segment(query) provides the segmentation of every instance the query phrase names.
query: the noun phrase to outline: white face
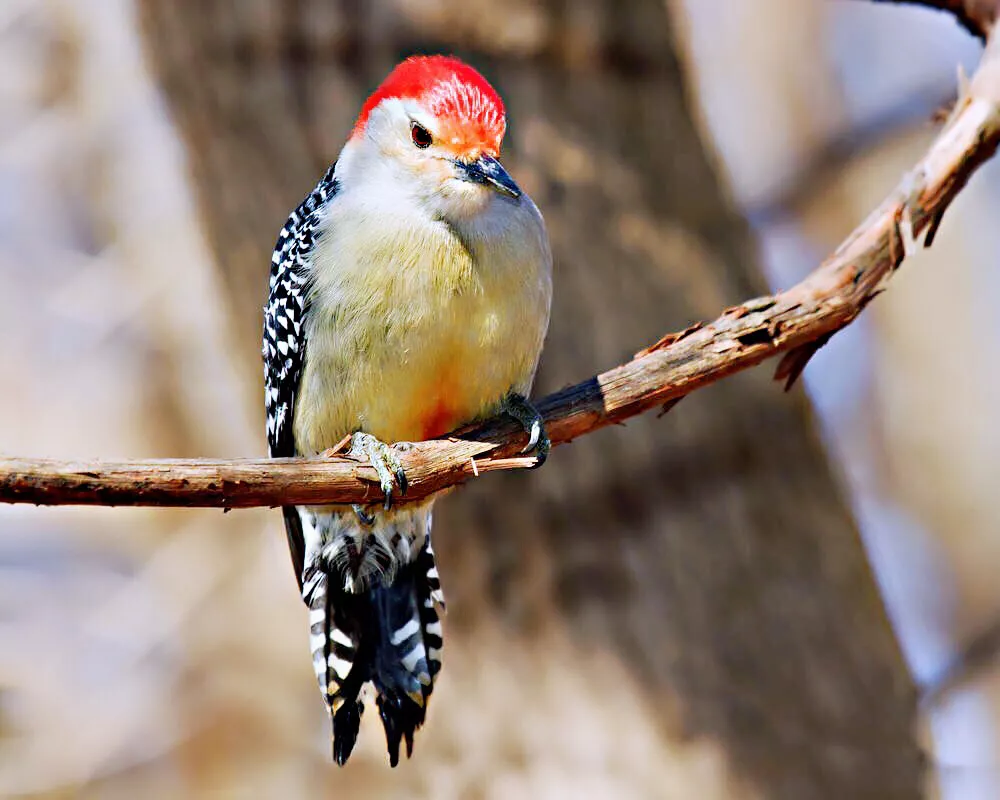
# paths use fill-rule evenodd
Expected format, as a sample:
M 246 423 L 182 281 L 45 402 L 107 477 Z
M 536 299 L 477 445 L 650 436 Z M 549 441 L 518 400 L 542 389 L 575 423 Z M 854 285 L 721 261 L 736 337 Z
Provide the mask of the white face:
M 461 144 L 456 137 L 447 138 L 446 125 L 413 101 L 386 99 L 371 112 L 364 133 L 345 147 L 338 165 L 338 174 L 347 184 L 356 181 L 371 185 L 381 185 L 396 195 L 416 201 L 433 215 L 456 221 L 468 220 L 485 212 L 497 203 L 520 204 L 520 192 L 495 160 L 479 149 Z

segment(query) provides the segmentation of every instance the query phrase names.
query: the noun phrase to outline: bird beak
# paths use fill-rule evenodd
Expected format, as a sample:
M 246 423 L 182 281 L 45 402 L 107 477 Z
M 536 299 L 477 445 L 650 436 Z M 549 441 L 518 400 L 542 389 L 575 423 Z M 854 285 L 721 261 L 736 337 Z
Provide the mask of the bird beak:
M 472 182 L 482 184 L 505 196 L 515 199 L 519 198 L 522 193 L 518 186 L 496 158 L 489 156 L 482 156 L 476 160 L 469 162 L 455 161 L 460 178 Z

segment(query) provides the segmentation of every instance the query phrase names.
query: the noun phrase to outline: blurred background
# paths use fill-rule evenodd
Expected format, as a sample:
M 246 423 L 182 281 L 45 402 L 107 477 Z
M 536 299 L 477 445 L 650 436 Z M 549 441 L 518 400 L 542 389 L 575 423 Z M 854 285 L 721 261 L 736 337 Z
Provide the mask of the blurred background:
M 434 534 L 449 605 L 444 671 L 412 761 L 389 771 L 377 718 L 371 713 L 348 769 L 330 765 L 329 723 L 311 673 L 305 608 L 297 597 L 278 512 L 0 507 L 0 796 L 59 798 L 397 797 L 428 798 L 994 798 L 1000 796 L 1000 677 L 993 646 L 1000 630 L 997 379 L 1000 288 L 1000 164 L 985 167 L 951 209 L 932 249 L 908 261 L 887 292 L 809 364 L 804 387 L 783 395 L 768 366 L 693 395 L 661 420 L 643 418 L 559 449 L 539 474 L 490 476 L 441 503 Z M 0 401 L 0 453 L 52 457 L 254 456 L 264 453 L 259 327 L 271 246 L 283 219 L 335 157 L 365 96 L 400 58 L 414 52 L 456 52 L 481 69 L 504 94 L 511 119 L 504 161 L 546 214 L 556 257 L 554 317 L 537 389 L 539 395 L 618 363 L 663 334 L 805 275 L 880 201 L 935 136 L 934 113 L 955 97 L 957 64 L 973 70 L 981 48 L 945 14 L 842 0 L 423 0 L 100 0 L 4 0 L 0 7 L 0 331 L 4 380 Z

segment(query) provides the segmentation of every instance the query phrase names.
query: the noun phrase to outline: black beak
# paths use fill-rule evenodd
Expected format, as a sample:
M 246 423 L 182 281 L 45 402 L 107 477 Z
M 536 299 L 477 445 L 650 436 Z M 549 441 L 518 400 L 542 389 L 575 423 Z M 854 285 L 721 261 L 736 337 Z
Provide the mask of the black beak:
M 460 175 L 464 180 L 485 185 L 501 194 L 514 199 L 520 198 L 522 192 L 518 186 L 496 158 L 489 156 L 482 156 L 474 162 L 468 162 L 456 161 Z

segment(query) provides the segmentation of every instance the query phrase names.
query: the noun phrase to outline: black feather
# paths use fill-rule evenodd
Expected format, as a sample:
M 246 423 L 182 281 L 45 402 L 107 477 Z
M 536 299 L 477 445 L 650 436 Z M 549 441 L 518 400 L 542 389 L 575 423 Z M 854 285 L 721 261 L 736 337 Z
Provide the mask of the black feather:
M 333 723 L 333 758 L 340 767 L 345 765 L 355 745 L 359 731 L 364 707 L 363 703 L 358 701 L 344 703 L 334 716 Z
M 305 320 L 308 310 L 308 295 L 310 280 L 310 261 L 326 207 L 338 190 L 333 164 L 313 190 L 292 213 L 280 233 L 273 254 L 269 282 L 269 298 L 265 307 L 262 350 L 264 365 L 268 448 L 271 457 L 290 457 L 298 454 L 293 431 L 295 401 L 306 353 Z M 301 522 L 294 508 L 284 508 L 284 514 L 287 537 L 297 580 L 301 590 L 304 549 Z
M 430 600 L 431 587 L 426 574 L 427 564 L 433 565 L 433 551 L 425 544 L 419 559 L 401 567 L 390 585 L 379 583 L 360 593 L 337 591 L 330 597 L 331 609 L 336 625 L 358 643 L 351 671 L 337 693 L 345 700 L 333 718 L 334 742 L 334 758 L 340 763 L 349 756 L 357 736 L 361 717 L 356 708 L 361 687 L 370 680 L 374 684 L 377 704 L 385 732 L 390 765 L 398 765 L 401 744 L 405 741 L 407 757 L 412 754 L 414 733 L 424 722 L 428 700 L 433 690 L 433 679 L 440 668 L 439 659 L 430 657 L 427 648 L 441 649 L 441 637 L 427 631 L 427 625 L 439 622 Z M 404 660 L 420 642 L 425 654 L 409 670 L 404 664 Z M 418 624 L 415 631 L 400 641 L 397 635 L 415 619 Z

